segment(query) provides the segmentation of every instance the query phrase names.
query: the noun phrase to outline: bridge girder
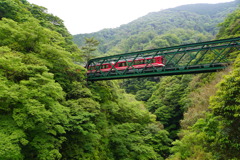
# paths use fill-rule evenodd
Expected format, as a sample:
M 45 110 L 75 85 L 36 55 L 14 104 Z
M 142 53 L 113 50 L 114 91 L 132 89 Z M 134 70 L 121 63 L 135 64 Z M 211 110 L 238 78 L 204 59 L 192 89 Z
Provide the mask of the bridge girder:
M 235 51 L 239 51 L 240 43 L 240 37 L 232 38 L 196 43 L 183 45 L 149 50 L 128 53 L 98 58 L 93 59 L 89 60 L 86 67 L 92 66 L 96 66 L 95 71 L 90 71 L 87 75 L 87 80 L 92 81 L 104 80 L 119 79 L 140 77 L 159 76 L 164 76 L 186 74 L 192 74 L 199 73 L 212 72 L 226 68 L 236 57 L 229 54 Z M 144 59 L 158 57 L 156 56 L 161 56 L 165 59 L 163 67 L 148 66 L 152 64 L 146 60 L 147 65 L 140 69 L 134 68 L 133 62 L 140 57 Z M 123 60 L 128 61 L 128 59 L 132 59 L 132 61 L 128 63 L 126 69 L 120 71 L 116 69 L 115 64 Z M 107 63 L 111 64 L 111 70 L 104 72 L 101 69 L 101 65 Z

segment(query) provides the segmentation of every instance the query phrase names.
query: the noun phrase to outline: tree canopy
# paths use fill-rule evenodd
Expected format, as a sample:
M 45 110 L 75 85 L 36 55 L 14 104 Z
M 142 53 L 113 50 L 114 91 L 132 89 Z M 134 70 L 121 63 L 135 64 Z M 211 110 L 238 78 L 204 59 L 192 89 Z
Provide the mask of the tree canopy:
M 99 33 L 103 39 L 87 37 L 86 44 L 79 47 L 73 43 L 72 38 L 60 18 L 47 13 L 47 9 L 30 3 L 25 0 L 1 0 L 0 5 L 0 141 L 0 159 L 37 159 L 41 160 L 62 159 L 115 160 L 113 159 L 134 160 L 189 159 L 239 159 L 239 89 L 239 55 L 232 68 L 222 72 L 196 75 L 190 75 L 118 81 L 86 82 L 86 70 L 82 65 L 85 60 L 101 53 L 113 54 L 159 47 L 164 47 L 207 40 L 211 39 L 216 33 L 216 29 L 213 25 L 220 21 L 222 14 L 234 9 L 231 2 L 227 7 L 219 6 L 210 12 L 218 13 L 217 19 L 206 24 L 208 20 L 212 20 L 211 13 L 198 14 L 202 11 L 197 10 L 193 13 L 184 11 L 168 10 L 161 13 L 167 17 L 156 16 L 154 12 L 143 18 L 131 23 L 132 29 L 124 24 L 117 34 L 114 30 L 105 30 Z M 239 9 L 228 16 L 226 20 L 220 24 L 220 31 L 216 38 L 239 36 Z M 105 44 L 97 43 L 110 39 Z M 99 51 L 93 52 L 98 44 Z M 217 89 L 213 86 L 219 82 Z M 224 78 L 220 78 L 223 74 L 227 74 Z M 238 55 L 235 51 L 231 56 Z M 178 25 L 171 25 L 174 21 Z M 185 23 L 181 22 L 186 19 Z
M 61 19 L 48 13 L 46 8 L 31 4 L 24 0 L 2 0 L 0 4 L 0 109 L 0 159 L 90 159 L 94 160 L 117 159 L 162 159 L 168 155 L 171 141 L 168 137 L 168 132 L 164 131 L 162 125 L 156 121 L 156 117 L 143 107 L 142 103 L 136 101 L 134 97 L 125 93 L 116 82 L 98 82 L 94 83 L 86 82 L 86 69 L 82 66 L 78 64 L 83 64 L 83 53 L 89 53 L 93 51 L 98 42 L 91 39 L 87 39 L 87 45 L 80 50 L 72 41 L 72 37 L 68 32 Z

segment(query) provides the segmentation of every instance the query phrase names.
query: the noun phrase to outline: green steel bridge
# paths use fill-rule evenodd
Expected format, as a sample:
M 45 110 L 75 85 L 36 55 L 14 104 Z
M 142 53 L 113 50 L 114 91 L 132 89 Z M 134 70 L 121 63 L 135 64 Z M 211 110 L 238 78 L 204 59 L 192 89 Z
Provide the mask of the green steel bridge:
M 90 66 L 96 66 L 96 69 L 87 74 L 87 80 L 90 81 L 108 80 L 117 79 L 131 78 L 138 77 L 163 76 L 173 75 L 190 74 L 200 73 L 213 72 L 226 68 L 237 57 L 233 57 L 231 53 L 240 51 L 240 37 L 235 38 L 224 39 L 183 45 L 163 48 L 154 49 L 122 54 L 92 59 L 88 61 L 86 68 Z M 153 58 L 157 56 L 163 56 L 165 60 L 164 62 L 165 66 L 161 67 L 147 66 L 147 65 L 151 65 L 151 61 L 145 58 Z M 132 58 L 132 62 L 127 62 L 127 69 L 119 71 L 115 68 L 114 64 L 118 62 L 124 60 L 126 61 Z M 139 69 L 134 68 L 133 63 L 134 60 L 138 59 L 138 58 L 146 59 L 146 64 L 146 67 Z M 101 65 L 105 63 L 110 63 L 112 67 L 110 71 L 104 72 L 101 71 Z

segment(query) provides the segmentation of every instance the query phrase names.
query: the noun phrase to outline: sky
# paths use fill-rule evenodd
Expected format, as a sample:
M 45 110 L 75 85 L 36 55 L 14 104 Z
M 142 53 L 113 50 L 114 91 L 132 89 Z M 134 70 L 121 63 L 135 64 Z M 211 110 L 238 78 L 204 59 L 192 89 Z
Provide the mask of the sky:
M 103 29 L 108 28 L 115 28 L 121 25 L 126 24 L 151 12 L 156 12 L 165 9 L 187 4 L 206 3 L 214 4 L 217 3 L 229 2 L 234 0 L 28 0 L 28 2 L 36 4 L 44 7 L 48 9 L 48 13 L 50 13 L 62 19 L 69 32 L 74 35 L 77 34 L 89 33 L 96 32 Z

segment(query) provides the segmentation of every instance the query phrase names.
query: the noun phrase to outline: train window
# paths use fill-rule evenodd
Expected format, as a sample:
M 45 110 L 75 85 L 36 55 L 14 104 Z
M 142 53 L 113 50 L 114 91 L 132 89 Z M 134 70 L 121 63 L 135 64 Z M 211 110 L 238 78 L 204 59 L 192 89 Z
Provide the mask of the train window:
M 156 63 L 156 59 L 152 59 L 152 63 Z
M 101 65 L 101 69 L 106 69 L 107 67 L 107 65 Z
M 121 67 L 127 66 L 127 63 L 125 62 L 121 62 L 123 63 L 118 63 L 118 66 Z
M 138 60 L 138 64 L 143 64 L 143 60 Z
M 141 64 L 141 61 L 137 60 L 133 62 L 135 63 L 133 64 L 137 65 Z

